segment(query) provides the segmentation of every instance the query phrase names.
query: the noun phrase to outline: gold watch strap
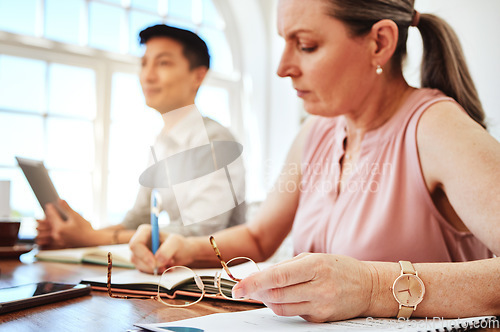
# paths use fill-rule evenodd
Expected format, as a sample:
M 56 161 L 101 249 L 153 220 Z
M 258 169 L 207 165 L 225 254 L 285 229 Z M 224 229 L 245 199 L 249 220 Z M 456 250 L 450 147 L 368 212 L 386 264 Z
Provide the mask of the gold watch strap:
M 405 306 L 400 304 L 399 309 L 397 316 L 398 320 L 400 318 L 410 318 L 413 313 L 415 309 L 415 307 L 411 306 Z M 416 271 L 413 266 L 411 262 L 407 261 L 399 261 L 399 262 L 401 269 L 401 274 L 408 274 L 417 275 Z
M 412 314 L 414 311 L 414 307 L 404 306 L 401 305 L 397 315 L 398 320 L 400 318 L 410 318 Z
M 416 272 L 411 262 L 407 261 L 399 261 L 400 267 L 401 265 L 402 274 L 411 274 L 416 275 Z

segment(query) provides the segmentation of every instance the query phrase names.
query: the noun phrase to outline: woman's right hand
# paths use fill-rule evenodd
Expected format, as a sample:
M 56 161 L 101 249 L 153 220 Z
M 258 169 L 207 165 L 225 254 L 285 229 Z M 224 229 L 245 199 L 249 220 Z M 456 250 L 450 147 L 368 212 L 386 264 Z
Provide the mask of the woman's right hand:
M 187 266 L 193 262 L 194 253 L 192 253 L 192 246 L 188 245 L 189 239 L 177 234 L 172 234 L 160 232 L 160 246 L 155 255 L 150 251 L 151 237 L 151 225 L 144 224 L 139 226 L 129 243 L 132 254 L 131 260 L 137 269 L 143 272 L 149 273 L 153 273 L 156 266 L 161 273 L 170 266 L 179 265 Z

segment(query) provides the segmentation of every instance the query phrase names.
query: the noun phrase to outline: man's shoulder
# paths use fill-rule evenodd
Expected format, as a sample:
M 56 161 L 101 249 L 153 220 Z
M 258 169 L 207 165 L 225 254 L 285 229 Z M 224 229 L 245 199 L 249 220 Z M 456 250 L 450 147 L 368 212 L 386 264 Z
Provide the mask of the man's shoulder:
M 235 141 L 235 137 L 234 136 L 229 129 L 218 122 L 208 117 L 203 117 L 204 124 L 208 135 L 210 140 L 224 140 Z

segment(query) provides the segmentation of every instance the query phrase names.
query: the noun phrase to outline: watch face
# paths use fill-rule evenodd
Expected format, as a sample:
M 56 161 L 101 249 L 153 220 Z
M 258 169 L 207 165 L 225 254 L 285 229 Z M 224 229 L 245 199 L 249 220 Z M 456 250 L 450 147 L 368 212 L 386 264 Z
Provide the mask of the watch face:
M 402 305 L 409 306 L 415 306 L 421 302 L 423 298 L 424 292 L 424 287 L 423 283 L 420 278 L 415 275 L 411 274 L 403 274 L 396 279 L 393 286 L 393 292 L 394 296 L 398 302 Z

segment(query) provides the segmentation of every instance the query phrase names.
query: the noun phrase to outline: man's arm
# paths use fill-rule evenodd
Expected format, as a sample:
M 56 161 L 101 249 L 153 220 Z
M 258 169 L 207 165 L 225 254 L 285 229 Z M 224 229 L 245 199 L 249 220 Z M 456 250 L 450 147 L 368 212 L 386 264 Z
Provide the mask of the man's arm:
M 45 209 L 46 219 L 39 220 L 37 242 L 44 248 L 56 248 L 83 247 L 105 245 L 111 244 L 126 243 L 130 240 L 134 232 L 133 230 L 126 230 L 122 225 L 116 225 L 97 230 L 93 228 L 89 221 L 88 221 L 75 211 L 65 201 L 60 200 L 59 204 L 67 216 L 67 220 L 63 220 L 54 205 L 48 204 Z

